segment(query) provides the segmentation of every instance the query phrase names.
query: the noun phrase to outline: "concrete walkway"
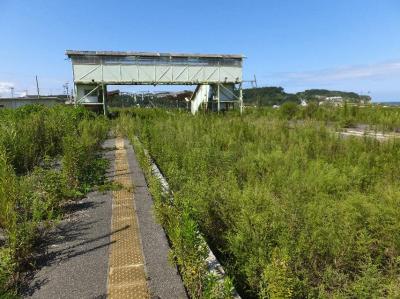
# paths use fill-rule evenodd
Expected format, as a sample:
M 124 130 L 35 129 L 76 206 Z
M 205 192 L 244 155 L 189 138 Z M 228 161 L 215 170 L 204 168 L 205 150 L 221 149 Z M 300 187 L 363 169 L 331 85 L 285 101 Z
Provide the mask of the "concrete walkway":
M 31 280 L 23 294 L 25 298 L 107 298 L 108 256 L 111 241 L 111 215 L 112 209 L 111 192 L 104 193 L 96 192 L 90 192 L 86 198 L 78 202 L 71 202 L 66 209 L 66 216 L 56 228 L 52 230 L 42 246 L 41 254 L 36 265 L 38 269 L 32 276 Z M 115 162 L 115 155 L 114 151 L 107 151 L 104 156 L 111 161 L 108 173 L 113 174 Z M 103 145 L 107 147 L 114 147 L 114 142 L 110 140 Z
M 188 298 L 180 277 L 175 266 L 171 265 L 168 259 L 169 247 L 167 238 L 163 229 L 159 223 L 158 224 L 153 213 L 153 201 L 148 189 L 142 169 L 140 167 L 133 149 L 130 143 L 125 141 L 128 163 L 131 170 L 132 179 L 135 186 L 134 191 L 135 207 L 138 218 L 140 233 L 141 233 L 142 243 L 145 260 L 145 267 L 148 277 L 148 284 L 152 298 L 175 298 L 173 299 Z
M 153 213 L 153 203 L 142 171 L 136 159 L 134 151 L 127 140 L 116 138 L 105 142 L 104 147 L 109 149 L 104 154 L 110 161 L 109 178 L 123 185 L 121 190 L 106 193 L 92 192 L 84 200 L 71 204 L 66 218 L 49 234 L 37 263 L 38 269 L 31 277 L 27 287 L 22 295 L 28 298 L 174 298 L 188 298 L 177 269 L 168 262 L 169 246 L 162 227 L 156 223 Z
M 127 160 L 127 155 L 125 147 L 125 141 L 121 138 L 115 139 L 115 158 L 114 181 L 123 187 L 119 190 L 113 191 L 112 216 L 112 231 L 119 232 L 111 236 L 112 242 L 109 254 L 108 294 L 110 298 L 149 298 L 149 293 L 144 266 L 144 259 L 137 217 L 134 209 L 133 194 L 133 183 L 129 166 Z

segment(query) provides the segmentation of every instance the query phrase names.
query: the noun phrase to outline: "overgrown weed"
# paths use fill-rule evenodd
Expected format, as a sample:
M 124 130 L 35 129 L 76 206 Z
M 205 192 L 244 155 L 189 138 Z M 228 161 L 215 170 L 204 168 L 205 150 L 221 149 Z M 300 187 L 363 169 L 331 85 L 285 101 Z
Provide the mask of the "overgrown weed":
M 261 109 L 241 117 L 231 113 L 224 116 L 206 115 L 191 116 L 184 113 L 166 113 L 160 110 L 134 109 L 120 113 L 118 129 L 134 143 L 134 135 L 138 136 L 166 176 L 174 195 L 173 206 L 160 192 L 160 188 L 149 181 L 156 204 L 156 212 L 172 243 L 172 257 L 178 265 L 192 297 L 206 297 L 202 260 L 204 256 L 194 233 L 198 229 L 219 253 L 226 268 L 244 297 L 275 298 L 335 298 L 396 297 L 399 293 L 398 277 L 400 269 L 400 187 L 400 140 L 395 139 L 382 142 L 369 138 L 341 138 L 335 132 L 334 127 L 365 122 L 374 127 L 385 130 L 397 127 L 399 111 L 371 107 L 357 108 L 314 107 L 308 111 L 302 108 L 286 117 L 278 112 Z M 390 122 L 384 115 L 390 115 Z M 135 146 L 137 153 L 142 151 Z

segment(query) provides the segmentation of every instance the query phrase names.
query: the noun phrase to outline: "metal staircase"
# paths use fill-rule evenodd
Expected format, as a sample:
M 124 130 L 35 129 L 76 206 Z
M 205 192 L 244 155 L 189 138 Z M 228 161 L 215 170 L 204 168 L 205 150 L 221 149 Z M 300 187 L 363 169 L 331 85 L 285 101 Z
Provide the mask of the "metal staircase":
M 207 104 L 211 96 L 211 86 L 209 85 L 198 85 L 190 100 L 191 104 L 191 112 L 194 116 L 197 113 L 201 106 Z

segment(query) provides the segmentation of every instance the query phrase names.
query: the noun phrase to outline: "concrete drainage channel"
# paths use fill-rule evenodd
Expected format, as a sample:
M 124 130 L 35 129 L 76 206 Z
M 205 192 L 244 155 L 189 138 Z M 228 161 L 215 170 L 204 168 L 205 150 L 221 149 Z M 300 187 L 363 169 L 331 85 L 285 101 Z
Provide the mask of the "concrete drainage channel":
M 348 137 L 352 136 L 357 137 L 365 137 L 374 138 L 380 141 L 384 141 L 392 139 L 400 138 L 400 134 L 398 133 L 388 133 L 373 131 L 362 130 L 356 129 L 345 129 L 344 131 L 340 132 L 338 132 L 339 135 L 343 137 Z
M 202 241 L 207 245 L 208 255 L 206 261 L 208 268 L 209 273 L 217 277 L 218 281 L 222 283 L 222 282 L 226 276 L 226 273 L 209 246 L 203 236 L 198 232 L 201 237 Z M 149 162 L 151 166 L 152 175 L 156 177 L 160 183 L 162 188 L 162 193 L 169 195 L 171 202 L 173 202 L 173 197 L 172 197 L 169 185 L 166 179 L 152 158 L 147 150 L 143 147 L 145 155 Z M 235 288 L 232 295 L 234 299 L 241 299 L 240 295 L 237 292 Z M 140 141 L 138 137 L 135 136 L 135 140 L 142 145 L 144 145 Z

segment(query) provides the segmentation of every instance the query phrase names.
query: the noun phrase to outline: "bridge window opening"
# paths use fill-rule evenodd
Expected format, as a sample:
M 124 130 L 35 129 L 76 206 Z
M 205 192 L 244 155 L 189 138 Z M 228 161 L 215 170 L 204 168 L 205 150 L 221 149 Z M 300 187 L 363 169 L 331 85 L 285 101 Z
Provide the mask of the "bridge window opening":
M 76 64 L 91 64 L 95 65 L 96 64 L 100 64 L 101 62 L 101 58 L 98 56 L 90 55 L 86 55 L 88 56 L 77 56 L 72 58 L 72 62 Z
M 138 64 L 144 65 L 148 64 L 155 65 L 159 65 L 194 66 L 234 66 L 241 67 L 241 60 L 236 59 L 210 58 L 198 58 L 176 57 L 161 57 L 156 59 L 147 57 L 140 57 L 136 60 Z M 122 65 L 125 61 L 121 59 L 121 63 Z
M 107 85 L 107 95 L 108 107 L 113 108 L 141 107 L 144 108 L 157 108 L 190 110 L 190 100 L 193 95 L 194 87 L 185 85 L 167 86 L 168 85 L 159 86 L 137 85 L 133 86 Z
M 130 56 L 103 56 L 105 57 L 97 56 L 78 56 L 73 58 L 73 63 L 79 64 L 94 65 L 98 64 L 111 65 L 161 65 L 194 66 L 230 66 L 241 67 L 242 63 L 241 59 L 221 58 L 213 58 L 183 57 L 162 57 Z

